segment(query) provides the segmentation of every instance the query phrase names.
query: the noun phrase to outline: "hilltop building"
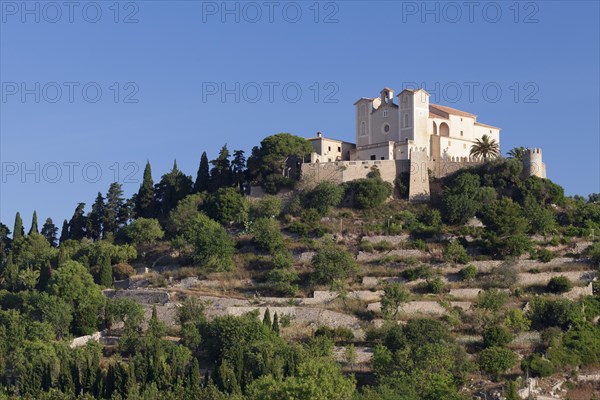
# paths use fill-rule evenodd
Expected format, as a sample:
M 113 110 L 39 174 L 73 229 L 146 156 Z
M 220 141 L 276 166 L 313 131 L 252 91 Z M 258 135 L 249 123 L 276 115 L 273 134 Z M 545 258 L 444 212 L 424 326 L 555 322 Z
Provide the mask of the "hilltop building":
M 356 144 L 324 137 L 319 131 L 316 137 L 309 139 L 315 150 L 302 166 L 302 179 L 318 181 L 332 180 L 340 183 L 365 177 L 372 168 L 379 168 L 383 179 L 393 182 L 400 172 L 410 172 L 409 197 L 413 200 L 429 200 L 429 173 L 438 178 L 446 176 L 463 167 L 480 164 L 482 160 L 470 158 L 471 146 L 486 135 L 500 144 L 500 128 L 479 122 L 476 115 L 449 107 L 429 103 L 429 94 L 423 89 L 405 89 L 396 96 L 398 101 L 394 102 L 394 90 L 385 87 L 376 98 L 362 98 L 355 102 Z M 546 178 L 546 169 L 542 159 L 541 149 L 527 150 L 523 160 L 523 175 Z

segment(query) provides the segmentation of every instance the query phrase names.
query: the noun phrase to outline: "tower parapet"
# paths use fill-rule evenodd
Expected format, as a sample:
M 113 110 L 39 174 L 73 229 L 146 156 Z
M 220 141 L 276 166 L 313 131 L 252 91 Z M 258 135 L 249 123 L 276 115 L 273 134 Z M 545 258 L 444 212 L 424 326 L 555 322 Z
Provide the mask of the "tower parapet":
M 526 149 L 523 155 L 523 176 L 526 178 L 532 176 L 536 176 L 542 178 L 546 178 L 546 167 L 543 162 L 542 155 L 542 148 L 533 148 L 531 149 Z

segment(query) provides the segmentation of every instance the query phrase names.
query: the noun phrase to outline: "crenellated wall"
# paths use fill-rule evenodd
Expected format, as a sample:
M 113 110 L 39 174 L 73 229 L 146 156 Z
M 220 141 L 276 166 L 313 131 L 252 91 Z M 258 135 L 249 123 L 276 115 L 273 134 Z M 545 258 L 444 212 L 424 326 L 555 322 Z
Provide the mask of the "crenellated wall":
M 408 160 L 368 160 L 342 161 L 326 163 L 304 163 L 301 168 L 302 180 L 310 186 L 322 181 L 329 181 L 340 183 L 348 182 L 353 180 L 366 178 L 368 173 L 374 169 L 379 169 L 382 179 L 393 184 L 400 173 L 410 172 L 409 199 L 413 201 L 429 201 L 429 181 L 430 175 L 435 178 L 442 178 L 450 175 L 463 168 L 480 165 L 483 161 L 468 157 L 449 157 L 445 159 L 434 160 L 427 155 L 427 149 L 415 147 L 410 150 L 410 156 Z M 536 176 L 546 179 L 546 167 L 542 160 L 542 149 L 528 149 L 523 158 L 523 177 Z
M 532 149 L 526 149 L 523 155 L 523 176 L 526 177 L 533 176 L 537 176 L 541 178 L 546 178 L 546 167 L 542 159 L 542 150 L 539 148 L 534 148 Z

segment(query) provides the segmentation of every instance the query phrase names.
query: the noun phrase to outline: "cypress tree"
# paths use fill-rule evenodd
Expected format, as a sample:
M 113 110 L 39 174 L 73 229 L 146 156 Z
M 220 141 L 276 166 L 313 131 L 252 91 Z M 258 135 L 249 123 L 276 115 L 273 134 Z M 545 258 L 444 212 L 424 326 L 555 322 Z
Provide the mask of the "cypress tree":
M 19 272 L 18 267 L 13 261 L 13 255 L 11 251 L 8 256 L 4 273 L 4 280 L 7 287 L 11 290 L 16 290 L 18 283 L 18 278 Z
M 243 194 L 244 189 L 244 185 L 246 180 L 246 159 L 243 150 L 235 150 L 233 154 L 233 159 L 231 163 L 232 176 L 233 182 L 240 190 Z
M 101 261 L 100 270 L 99 285 L 109 288 L 112 286 L 113 280 L 112 269 L 110 261 L 110 257 L 108 255 L 104 255 Z
M 198 359 L 194 357 L 191 368 L 190 369 L 188 378 L 187 382 L 187 386 L 190 388 L 199 388 L 200 386 L 200 373 Z
M 103 231 L 104 237 L 108 233 L 115 234 L 118 228 L 123 225 L 126 221 L 122 208 L 124 207 L 124 202 L 122 185 L 114 181 L 110 186 L 106 196 L 106 203 L 105 203 L 102 221 L 103 227 Z
M 77 240 L 81 240 L 85 236 L 86 218 L 84 214 L 85 203 L 79 203 L 69 223 L 69 239 Z
M 91 211 L 88 215 L 87 220 L 87 233 L 90 238 L 94 240 L 99 240 L 102 236 L 102 224 L 104 216 L 104 199 L 101 193 L 98 192 L 96 199 L 92 206 Z
M 16 240 L 21 238 L 25 235 L 24 234 L 23 222 L 19 212 L 17 212 L 15 218 L 15 220 L 13 232 L 13 240 Z
M 9 237 L 11 233 L 9 228 L 5 224 L 0 223 L 0 265 L 3 265 L 5 261 L 12 241 L 10 237 Z
M 264 325 L 268 326 L 270 328 L 272 327 L 272 323 L 270 315 L 270 311 L 268 307 L 267 307 L 264 314 L 263 321 L 262 321 Z
M 43 291 L 45 291 L 51 278 L 52 274 L 52 268 L 50 263 L 49 261 L 44 265 L 43 265 L 40 271 L 40 275 L 38 283 L 38 290 Z
M 69 260 L 69 258 L 65 249 L 64 246 L 60 246 L 62 247 L 59 247 L 57 264 L 59 267 Z
M 210 181 L 209 164 L 206 152 L 203 152 L 201 156 L 199 167 L 193 189 L 193 193 L 197 193 L 209 190 Z
M 59 244 L 61 244 L 68 240 L 70 236 L 69 231 L 69 224 L 67 220 L 65 219 L 62 226 L 61 233 L 59 241 Z
M 33 233 L 39 233 L 37 216 L 37 212 L 34 210 L 32 218 L 31 228 L 30 229 L 28 235 L 30 235 Z
M 41 233 L 51 245 L 51 246 L 56 247 L 57 243 L 57 237 L 58 229 L 54 224 L 52 219 L 51 218 L 47 218 L 42 228 Z
M 221 149 L 217 158 L 211 161 L 213 167 L 210 172 L 211 178 L 211 190 L 215 191 L 222 187 L 227 187 L 232 186 L 232 179 L 231 168 L 229 158 L 230 154 L 226 144 L 221 148 Z
M 273 323 L 272 327 L 273 331 L 277 333 L 278 334 L 280 333 L 279 320 L 278 315 L 276 312 L 273 319 Z
M 152 177 L 151 167 L 149 161 L 147 161 L 144 171 L 143 180 L 138 192 L 135 196 L 134 205 L 134 212 L 137 217 L 149 218 L 153 218 L 156 216 L 155 207 L 155 202 L 154 183 Z

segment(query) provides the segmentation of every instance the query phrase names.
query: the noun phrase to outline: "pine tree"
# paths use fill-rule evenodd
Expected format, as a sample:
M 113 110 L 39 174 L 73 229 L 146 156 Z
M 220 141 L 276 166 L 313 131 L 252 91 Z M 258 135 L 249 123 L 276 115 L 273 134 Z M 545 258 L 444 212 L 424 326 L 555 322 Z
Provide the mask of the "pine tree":
M 110 261 L 110 257 L 105 254 L 102 258 L 100 268 L 99 285 L 109 288 L 112 287 L 113 280 L 112 269 Z
M 30 235 L 33 233 L 39 233 L 37 216 L 37 212 L 34 210 L 32 218 L 31 228 L 30 229 L 28 235 Z
M 272 328 L 275 333 L 279 334 L 280 332 L 279 320 L 278 315 L 279 314 L 275 313 L 273 320 Z
M 178 169 L 176 159 L 172 169 L 169 173 L 163 175 L 160 182 L 156 186 L 156 193 L 158 202 L 160 205 L 160 211 L 163 216 L 167 216 L 170 211 L 176 206 L 178 202 L 190 193 L 192 188 L 193 183 L 191 177 L 185 175 Z
M 102 226 L 104 215 L 104 199 L 101 193 L 98 192 L 96 199 L 92 206 L 91 212 L 88 214 L 87 221 L 87 234 L 91 239 L 95 240 L 99 240 L 102 236 Z
M 103 224 L 103 232 L 104 236 L 109 233 L 115 234 L 118 228 L 125 224 L 126 220 L 123 214 L 124 199 L 123 194 L 122 185 L 116 182 L 111 184 L 107 193 L 102 222 Z
M 262 321 L 264 325 L 269 327 L 270 328 L 272 327 L 272 323 L 270 315 L 270 311 L 268 307 L 267 307 L 264 314 L 263 321 Z
M 133 206 L 136 217 L 153 218 L 156 216 L 155 205 L 154 183 L 152 177 L 151 166 L 148 160 L 147 162 L 144 171 L 142 183 L 136 195 L 135 194 L 134 206 Z
M 210 182 L 209 163 L 206 152 L 203 152 L 201 156 L 199 167 L 193 189 L 193 193 L 197 193 L 201 192 L 208 191 L 210 186 Z
M 221 149 L 217 158 L 211 161 L 213 167 L 210 172 L 211 178 L 211 191 L 215 191 L 223 187 L 228 187 L 232 185 L 232 179 L 231 168 L 229 158 L 230 154 L 226 144 L 221 148 Z
M 52 219 L 51 218 L 47 218 L 42 228 L 41 233 L 51 245 L 51 246 L 56 247 L 57 243 L 57 239 L 58 229 L 54 224 Z
M 69 223 L 69 239 L 77 240 L 81 240 L 85 236 L 86 218 L 84 214 L 85 203 L 79 203 Z
M 13 232 L 13 241 L 21 238 L 25 235 L 24 234 L 23 222 L 19 212 L 17 212 L 15 218 L 15 220 Z
M 62 226 L 61 233 L 59 241 L 59 244 L 61 244 L 68 240 L 70 236 L 69 231 L 69 224 L 67 220 L 65 219 Z

